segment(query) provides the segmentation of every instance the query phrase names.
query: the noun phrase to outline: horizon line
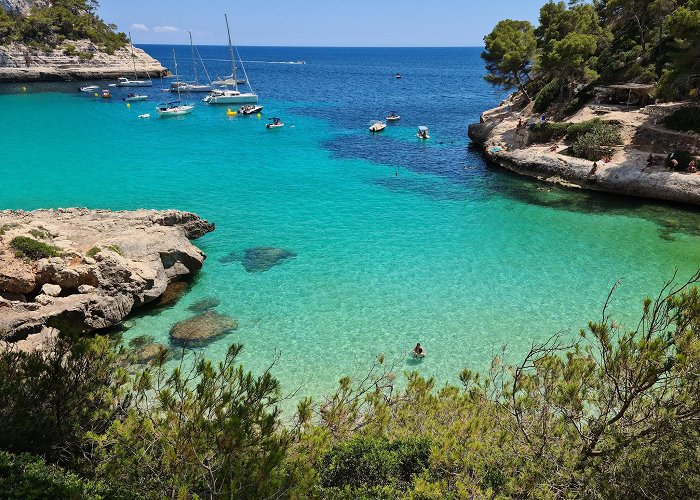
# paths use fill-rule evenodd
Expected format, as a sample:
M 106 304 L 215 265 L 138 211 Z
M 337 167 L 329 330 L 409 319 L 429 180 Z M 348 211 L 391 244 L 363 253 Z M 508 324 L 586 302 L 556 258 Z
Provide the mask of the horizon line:
M 238 47 L 254 47 L 277 48 L 339 48 L 354 49 L 358 48 L 371 49 L 377 48 L 386 49 L 453 49 L 474 48 L 483 49 L 485 46 L 379 46 L 341 45 L 267 45 L 252 44 L 248 45 L 235 45 Z M 156 45 L 179 46 L 190 47 L 189 43 L 133 43 L 137 47 L 141 46 Z M 227 44 L 194 44 L 198 47 L 227 47 Z

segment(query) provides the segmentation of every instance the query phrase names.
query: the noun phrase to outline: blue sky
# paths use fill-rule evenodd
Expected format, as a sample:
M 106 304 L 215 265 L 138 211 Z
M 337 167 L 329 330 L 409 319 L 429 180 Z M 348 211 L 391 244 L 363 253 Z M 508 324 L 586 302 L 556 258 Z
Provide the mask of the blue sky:
M 223 14 L 228 12 L 234 43 L 241 45 L 328 46 L 481 46 L 484 37 L 500 19 L 509 18 L 536 21 L 539 9 L 545 0 L 359 0 L 341 2 L 336 0 L 249 0 L 245 1 L 219 0 L 101 0 L 100 15 L 105 21 L 117 24 L 121 31 L 131 31 L 135 44 L 154 43 L 188 44 L 187 29 L 192 30 L 196 44 L 224 45 L 227 41 Z

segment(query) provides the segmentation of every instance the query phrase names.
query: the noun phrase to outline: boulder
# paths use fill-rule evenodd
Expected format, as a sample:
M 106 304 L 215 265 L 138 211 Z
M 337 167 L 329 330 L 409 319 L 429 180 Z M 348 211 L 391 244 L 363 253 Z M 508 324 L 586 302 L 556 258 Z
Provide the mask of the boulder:
M 62 289 L 61 286 L 55 284 L 45 283 L 41 289 L 41 293 L 47 296 L 52 297 L 58 297 L 61 293 Z
M 177 344 L 196 346 L 204 344 L 213 340 L 238 328 L 238 322 L 233 318 L 221 314 L 212 310 L 203 313 L 183 321 L 176 323 L 172 328 L 170 334 L 171 341 Z
M 155 304 L 158 307 L 169 307 L 177 303 L 180 299 L 187 291 L 189 287 L 189 283 L 184 281 L 174 281 L 176 282 L 169 283 L 164 291 Z
M 149 343 L 135 350 L 132 354 L 133 360 L 138 364 L 147 364 L 153 362 L 160 356 L 164 354 L 169 357 L 168 348 L 162 344 L 156 343 Z
M 294 252 L 280 248 L 272 247 L 254 247 L 246 250 L 242 260 L 242 264 L 247 272 L 253 273 L 256 272 L 263 272 L 268 270 L 275 266 L 280 264 L 287 260 L 296 256 Z
M 89 285 L 80 285 L 78 288 L 78 292 L 81 294 L 86 294 L 95 292 L 97 289 L 96 287 Z

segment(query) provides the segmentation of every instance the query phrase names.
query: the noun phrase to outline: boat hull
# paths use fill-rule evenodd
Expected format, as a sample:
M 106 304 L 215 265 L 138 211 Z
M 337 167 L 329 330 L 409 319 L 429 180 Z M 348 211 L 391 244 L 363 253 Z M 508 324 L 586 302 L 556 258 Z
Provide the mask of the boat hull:
M 156 110 L 160 117 L 169 117 L 186 115 L 192 113 L 194 106 L 192 105 L 185 105 L 166 109 L 157 108 Z
M 150 87 L 154 84 L 150 81 L 127 81 L 125 82 L 119 82 L 114 86 L 121 87 Z
M 246 93 L 242 93 L 238 95 L 223 95 L 219 96 L 217 95 L 211 96 L 211 95 L 204 98 L 203 101 L 208 104 L 256 104 L 258 101 L 258 96 L 255 94 Z

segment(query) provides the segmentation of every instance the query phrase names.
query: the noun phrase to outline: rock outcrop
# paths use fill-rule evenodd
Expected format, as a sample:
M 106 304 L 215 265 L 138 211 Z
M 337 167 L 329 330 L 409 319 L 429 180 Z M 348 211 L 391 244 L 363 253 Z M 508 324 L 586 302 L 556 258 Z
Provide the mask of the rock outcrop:
M 529 144 L 529 134 L 527 122 L 536 118 L 528 117 L 527 113 L 516 111 L 511 98 L 499 106 L 482 114 L 480 122 L 469 125 L 468 134 L 472 141 L 482 146 L 487 159 L 512 172 L 568 187 L 691 204 L 700 205 L 700 175 L 671 171 L 663 165 L 663 151 L 673 151 L 674 147 L 670 142 L 665 148 L 660 140 L 663 135 L 682 135 L 661 128 L 650 115 L 641 110 L 607 112 L 600 118 L 621 123 L 624 144 L 616 149 L 610 162 L 598 162 L 594 170 L 592 162 L 565 154 L 566 144 Z M 597 116 L 590 107 L 586 107 L 567 121 L 576 122 L 588 120 Z M 639 136 L 656 136 L 658 143 L 637 144 Z M 649 166 L 647 159 L 650 154 L 657 155 L 654 163 Z M 690 138 L 696 142 L 700 137 Z
M 39 333 L 47 327 L 80 334 L 112 326 L 120 322 L 134 309 L 157 299 L 164 293 L 169 284 L 186 279 L 202 267 L 205 255 L 189 241 L 213 230 L 214 226 L 193 214 L 184 212 L 139 210 L 119 212 L 73 208 L 67 209 L 25 211 L 0 211 L 0 340 L 15 342 Z M 31 260 L 11 242 L 18 236 L 29 237 L 36 241 L 59 249 L 60 256 Z
M 130 46 L 123 47 L 111 54 L 99 51 L 89 40 L 68 41 L 50 52 L 17 43 L 12 43 L 6 46 L 0 46 L 0 82 L 62 81 L 112 79 L 125 76 L 134 77 L 134 63 L 136 75 L 141 78 L 166 76 L 169 71 L 141 49 L 134 48 L 134 59 L 132 64 L 132 55 Z
M 212 341 L 238 328 L 238 324 L 235 319 L 221 314 L 213 310 L 209 310 L 205 312 L 175 324 L 172 328 L 170 333 L 170 337 L 173 343 L 182 345 L 195 346 L 200 346 Z

